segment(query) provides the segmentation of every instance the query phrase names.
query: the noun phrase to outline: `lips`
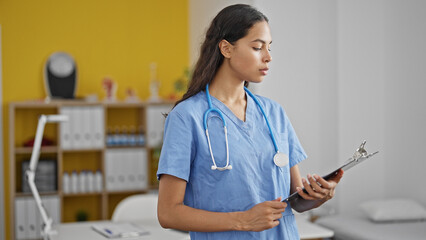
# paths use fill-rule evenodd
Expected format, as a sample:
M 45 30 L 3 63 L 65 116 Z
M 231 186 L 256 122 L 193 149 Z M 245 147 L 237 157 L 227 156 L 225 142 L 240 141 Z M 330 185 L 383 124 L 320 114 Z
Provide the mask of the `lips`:
M 270 68 L 263 68 L 265 69 L 260 69 L 261 74 L 263 75 L 267 75 L 267 73 L 269 69 Z

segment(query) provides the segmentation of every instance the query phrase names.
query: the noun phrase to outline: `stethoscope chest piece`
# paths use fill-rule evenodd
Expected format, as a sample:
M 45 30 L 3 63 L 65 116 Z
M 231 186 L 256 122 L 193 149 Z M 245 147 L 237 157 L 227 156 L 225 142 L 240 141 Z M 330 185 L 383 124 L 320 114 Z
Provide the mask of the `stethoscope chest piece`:
M 285 166 L 289 163 L 289 159 L 287 155 L 283 153 L 279 152 L 278 152 L 274 155 L 273 160 L 276 166 L 280 167 L 284 167 Z

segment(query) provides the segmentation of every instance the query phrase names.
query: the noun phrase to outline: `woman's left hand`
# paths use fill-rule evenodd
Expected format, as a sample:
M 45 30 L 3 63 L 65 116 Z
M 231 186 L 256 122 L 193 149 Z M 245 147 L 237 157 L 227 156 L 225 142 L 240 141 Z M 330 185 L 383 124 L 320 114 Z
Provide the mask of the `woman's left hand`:
M 304 188 L 306 189 L 307 193 L 306 193 L 299 187 L 295 188 L 301 197 L 307 200 L 321 200 L 324 202 L 329 200 L 334 197 L 336 187 L 343 175 L 343 170 L 340 169 L 337 174 L 328 180 L 328 181 L 317 175 L 316 174 L 312 175 L 308 174 L 306 179 L 302 178 L 302 183 Z

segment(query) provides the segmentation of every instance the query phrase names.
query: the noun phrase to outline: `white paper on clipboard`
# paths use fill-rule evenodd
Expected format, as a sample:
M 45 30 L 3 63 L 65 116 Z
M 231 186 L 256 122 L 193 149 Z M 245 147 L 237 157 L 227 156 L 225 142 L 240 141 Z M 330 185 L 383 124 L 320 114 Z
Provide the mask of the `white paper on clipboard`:
M 360 147 L 357 151 L 360 149 L 364 151 L 365 151 L 365 154 L 363 154 L 357 157 L 352 157 L 341 166 L 327 175 L 323 176 L 324 179 L 327 180 L 336 175 L 340 169 L 346 171 L 378 153 L 378 151 L 375 152 L 370 154 L 366 154 L 366 152 L 363 147 L 365 143 L 365 140 L 363 144 L 361 144 L 362 148 Z M 288 197 L 287 198 L 283 200 L 289 203 L 293 209 L 299 212 L 302 212 L 313 208 L 313 207 L 316 203 L 312 200 L 306 200 L 301 197 L 298 193 L 297 191 L 296 191 Z M 302 190 L 306 193 L 308 192 L 304 189 Z

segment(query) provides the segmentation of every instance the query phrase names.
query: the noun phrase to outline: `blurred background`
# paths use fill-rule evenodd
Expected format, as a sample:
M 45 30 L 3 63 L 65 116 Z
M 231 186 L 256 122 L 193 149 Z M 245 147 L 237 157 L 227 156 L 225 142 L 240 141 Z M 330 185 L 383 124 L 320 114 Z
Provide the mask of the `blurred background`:
M 49 55 L 56 51 L 66 51 L 74 57 L 79 73 L 76 97 L 96 96 L 100 101 L 106 96 L 102 88 L 102 80 L 109 77 L 117 83 L 117 100 L 125 100 L 127 87 L 134 89 L 139 99 L 146 100 L 150 97 L 150 67 L 153 62 L 157 65 L 156 78 L 160 81 L 159 96 L 169 102 L 178 99 L 183 92 L 175 86 L 196 60 L 203 35 L 211 19 L 224 7 L 234 3 L 250 3 L 269 17 L 273 37 L 271 71 L 263 83 L 251 86 L 256 93 L 276 100 L 284 107 L 309 157 L 299 165 L 303 176 L 312 173 L 323 175 L 348 159 L 363 140 L 367 140 L 366 148 L 368 152 L 381 151 L 378 155 L 346 173 L 338 188 L 336 197 L 326 206 L 333 212 L 352 212 L 360 201 L 376 198 L 406 196 L 426 205 L 426 194 L 420 177 L 426 170 L 423 149 L 426 139 L 426 64 L 426 2 L 421 0 L 333 0 L 311 1 L 265 0 L 238 1 L 230 0 L 128 0 L 56 1 L 0 0 L 0 91 L 2 102 L 2 136 L 0 167 L 3 176 L 0 180 L 0 239 L 7 239 L 10 233 L 9 184 L 9 120 L 8 103 L 15 101 L 42 99 L 46 97 L 43 81 L 43 67 Z

